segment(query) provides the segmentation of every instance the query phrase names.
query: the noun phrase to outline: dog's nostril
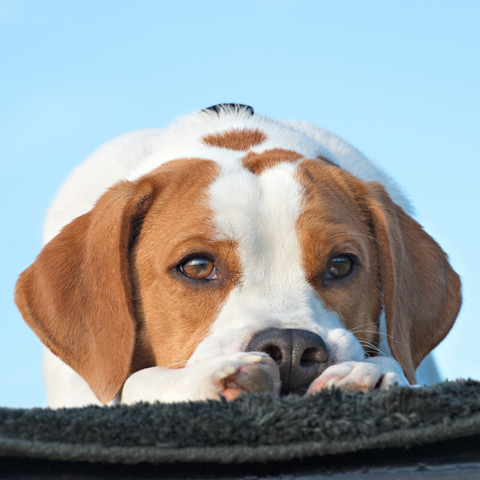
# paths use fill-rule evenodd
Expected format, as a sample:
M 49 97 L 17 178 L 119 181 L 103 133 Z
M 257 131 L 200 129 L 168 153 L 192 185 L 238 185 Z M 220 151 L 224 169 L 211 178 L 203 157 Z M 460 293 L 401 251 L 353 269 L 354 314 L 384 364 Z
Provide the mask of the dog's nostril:
M 281 350 L 278 346 L 270 345 L 272 346 L 267 346 L 264 351 L 267 354 L 279 365 L 282 361 L 282 354 Z
M 268 354 L 276 363 L 280 372 L 281 384 L 281 394 L 285 395 L 291 393 L 304 394 L 312 382 L 327 368 L 328 354 L 326 346 L 322 338 L 313 332 L 297 329 L 284 329 L 270 328 L 254 334 L 244 351 L 261 352 Z
M 312 348 L 308 348 L 304 351 L 300 360 L 300 366 L 304 367 L 308 367 L 319 364 L 319 363 L 323 363 L 327 361 L 327 357 L 326 350 L 322 348 L 314 347 L 310 347 Z

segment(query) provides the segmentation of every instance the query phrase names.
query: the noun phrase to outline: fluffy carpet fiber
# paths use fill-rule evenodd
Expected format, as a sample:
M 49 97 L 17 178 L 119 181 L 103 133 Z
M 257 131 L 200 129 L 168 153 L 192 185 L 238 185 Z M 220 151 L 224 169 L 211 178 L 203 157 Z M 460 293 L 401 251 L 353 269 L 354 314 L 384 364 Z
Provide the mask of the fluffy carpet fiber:
M 77 461 L 130 463 L 205 462 L 233 463 L 280 460 L 381 448 L 406 448 L 480 433 L 480 383 L 468 380 L 441 384 L 425 388 L 394 388 L 387 391 L 364 394 L 343 393 L 337 390 L 323 392 L 314 396 L 277 398 L 270 395 L 245 395 L 232 402 L 221 401 L 199 402 L 170 405 L 166 404 L 105 407 L 54 410 L 46 409 L 0 409 L 0 455 Z

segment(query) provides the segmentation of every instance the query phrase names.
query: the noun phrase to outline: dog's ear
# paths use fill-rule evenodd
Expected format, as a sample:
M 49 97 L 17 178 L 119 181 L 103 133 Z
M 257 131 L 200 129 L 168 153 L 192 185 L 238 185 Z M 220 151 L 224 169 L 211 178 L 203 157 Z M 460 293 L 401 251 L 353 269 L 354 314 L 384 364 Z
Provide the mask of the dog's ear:
M 412 385 L 416 383 L 415 370 L 428 353 L 442 341 L 452 327 L 461 306 L 461 283 L 459 277 L 450 265 L 447 256 L 433 238 L 428 235 L 419 224 L 394 203 L 381 185 L 376 182 L 367 182 L 367 209 L 375 239 L 381 280 L 389 346 L 394 357 L 401 365 L 408 380 Z
M 77 218 L 63 228 L 59 234 L 46 244 L 33 264 L 21 274 L 16 285 L 15 301 L 24 319 L 46 346 L 85 379 L 99 400 L 106 403 L 117 394 L 128 376 L 134 347 L 136 326 L 133 315 L 132 296 L 129 275 L 129 249 L 142 221 L 153 202 L 159 186 L 147 177 L 136 182 L 122 182 L 109 189 L 97 202 L 91 211 Z

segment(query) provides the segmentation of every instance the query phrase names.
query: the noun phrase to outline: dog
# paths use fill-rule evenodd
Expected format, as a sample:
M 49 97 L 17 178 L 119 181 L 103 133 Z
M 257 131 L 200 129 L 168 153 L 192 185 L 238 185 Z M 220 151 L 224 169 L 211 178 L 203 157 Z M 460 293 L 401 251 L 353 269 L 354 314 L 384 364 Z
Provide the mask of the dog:
M 391 179 L 345 141 L 323 129 L 304 122 L 275 120 L 255 114 L 250 106 L 223 103 L 185 117 L 165 130 L 151 129 L 126 134 L 102 146 L 71 174 L 55 199 L 46 218 L 43 249 L 33 264 L 19 276 L 14 299 L 25 321 L 45 345 L 43 370 L 49 404 L 53 408 L 115 403 L 174 402 L 225 398 L 229 401 L 244 393 L 311 394 L 327 388 L 367 392 L 395 385 L 416 385 L 416 368 L 451 329 L 461 305 L 461 282 L 441 248 L 411 216 L 411 206 Z

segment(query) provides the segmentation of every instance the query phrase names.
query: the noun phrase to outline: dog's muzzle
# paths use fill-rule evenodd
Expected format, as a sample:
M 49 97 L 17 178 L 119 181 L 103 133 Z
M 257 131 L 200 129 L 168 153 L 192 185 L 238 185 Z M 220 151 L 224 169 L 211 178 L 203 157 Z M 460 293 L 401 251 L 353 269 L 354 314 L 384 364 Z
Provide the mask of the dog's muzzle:
M 306 393 L 309 386 L 327 367 L 328 356 L 326 345 L 319 335 L 305 330 L 295 329 L 285 329 L 271 328 L 259 332 L 254 335 L 245 351 L 253 351 L 267 353 L 277 364 L 280 372 L 281 382 L 281 395 L 292 393 L 301 395 Z

